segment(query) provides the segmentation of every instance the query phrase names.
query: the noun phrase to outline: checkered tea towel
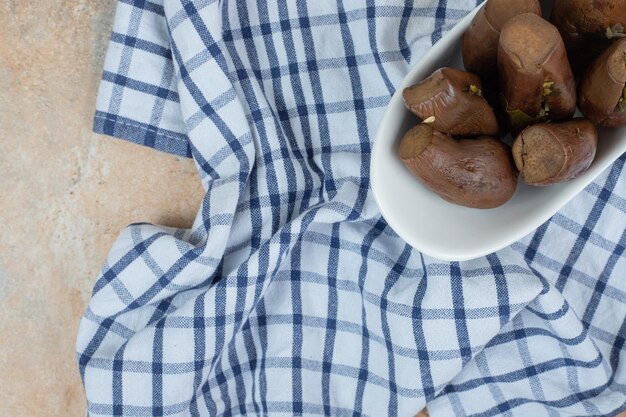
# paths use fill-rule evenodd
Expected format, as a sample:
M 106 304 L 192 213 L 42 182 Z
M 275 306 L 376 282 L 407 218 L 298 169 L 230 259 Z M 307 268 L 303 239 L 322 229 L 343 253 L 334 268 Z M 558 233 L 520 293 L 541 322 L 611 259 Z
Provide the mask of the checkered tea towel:
M 622 158 L 534 234 L 499 252 L 470 262 L 448 263 L 424 256 L 401 240 L 385 223 L 372 197 L 368 170 L 373 137 L 388 100 L 405 75 L 436 40 L 477 4 L 474 0 L 275 0 L 120 0 L 95 114 L 95 131 L 194 159 L 206 193 L 191 230 L 177 230 L 149 224 L 133 224 L 120 233 L 98 280 L 78 333 L 77 356 L 91 416 L 211 416 L 244 415 L 412 416 L 427 405 L 432 416 L 607 416 L 624 409 L 626 401 L 626 177 Z

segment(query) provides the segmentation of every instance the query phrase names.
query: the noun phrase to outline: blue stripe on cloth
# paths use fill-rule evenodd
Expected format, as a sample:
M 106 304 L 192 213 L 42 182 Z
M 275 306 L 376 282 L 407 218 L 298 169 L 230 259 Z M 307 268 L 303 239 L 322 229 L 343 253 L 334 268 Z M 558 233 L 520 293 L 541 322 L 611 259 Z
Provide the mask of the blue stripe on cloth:
M 272 112 L 274 123 L 274 128 L 277 134 L 281 144 L 280 157 L 284 159 L 284 165 L 286 172 L 286 179 L 288 183 L 288 189 L 297 189 L 296 172 L 292 159 L 296 160 L 302 168 L 306 167 L 301 154 L 297 151 L 291 151 L 295 148 L 294 143 L 289 143 L 290 138 L 294 137 L 293 132 L 289 123 L 280 124 L 277 119 L 274 110 Z M 278 78 L 272 78 L 272 84 L 275 90 L 277 106 L 286 107 L 285 101 L 282 90 L 282 84 Z M 269 37 L 264 37 L 263 40 L 267 50 L 268 60 L 271 62 L 277 62 L 278 58 L 273 43 Z M 311 176 L 306 169 L 302 171 L 308 172 L 305 178 L 305 191 L 302 197 L 304 205 L 309 200 L 312 187 L 312 183 Z M 292 218 L 295 209 L 296 197 L 296 193 L 288 193 L 287 209 L 286 218 Z M 260 66 L 259 60 L 252 43 L 247 42 L 246 47 L 253 66 Z M 279 191 L 276 189 L 272 189 L 269 203 L 275 205 L 281 205 Z M 272 165 L 278 158 L 265 154 L 262 160 L 268 164 Z M 264 18 L 267 14 L 267 5 L 259 4 L 259 12 L 260 18 Z M 240 12 L 242 24 L 249 21 L 245 7 Z M 257 117 L 256 123 L 263 127 L 263 125 Z M 256 114 L 261 114 L 260 109 L 255 108 Z M 259 131 L 264 132 L 264 130 L 261 126 Z M 273 231 L 277 223 L 273 223 Z M 270 147 L 264 146 L 264 151 Z
M 487 387 L 498 403 L 502 404 L 506 402 L 506 398 L 501 388 L 496 384 L 487 384 Z M 478 367 L 483 375 L 488 375 L 492 373 L 484 354 L 478 354 L 475 359 Z M 457 407 L 457 412 L 460 416 L 462 413 L 462 406 L 458 402 L 458 397 L 455 392 L 454 394 L 454 403 Z M 503 409 L 502 416 L 505 417 L 513 417 L 512 411 L 507 409 Z
M 424 387 L 425 395 L 427 401 L 433 398 L 435 394 L 433 379 L 430 364 L 430 353 L 427 345 L 422 318 L 422 304 L 425 298 L 428 286 L 427 277 L 427 269 L 422 254 L 421 258 L 423 269 L 423 275 L 420 280 L 416 290 L 413 302 L 412 316 L 413 320 L 413 332 L 418 354 L 420 374 L 422 382 Z
M 162 320 L 155 326 L 155 337 L 152 349 L 153 349 L 153 360 L 151 374 L 152 372 L 152 415 L 156 417 L 159 416 L 163 416 L 163 346 L 164 328 Z
M 298 105 L 297 108 L 298 117 L 302 121 L 301 125 L 306 155 L 304 155 L 298 150 L 294 151 L 294 155 L 301 163 L 305 182 L 304 186 L 306 191 L 303 197 L 304 202 L 308 203 L 311 197 L 315 185 L 321 183 L 324 175 L 315 162 L 314 163 L 313 152 L 314 145 L 312 139 L 312 133 L 310 123 L 308 117 L 308 111 L 307 106 Z M 297 57 L 295 53 L 296 49 L 291 31 L 282 31 L 282 37 L 289 62 L 297 62 Z M 291 86 L 293 90 L 294 101 L 298 103 L 304 103 L 306 100 L 303 90 L 303 83 L 297 70 L 295 76 L 291 77 Z M 284 95 L 282 91 L 280 80 L 275 79 L 273 83 L 277 88 L 276 102 L 277 106 L 287 108 Z M 270 40 L 271 38 L 266 36 L 264 38 L 268 51 L 268 57 L 270 62 L 279 60 L 276 49 Z M 288 9 L 287 0 L 283 0 L 278 3 L 279 16 L 285 19 Z M 295 137 L 293 130 L 290 123 L 282 123 L 288 137 Z M 269 16 L 267 12 L 267 7 L 260 8 L 260 18 L 269 20 Z M 292 148 L 299 148 L 296 144 L 292 143 Z M 310 169 L 306 168 L 305 161 L 308 162 Z M 292 211 L 289 208 L 289 219 L 292 215 Z M 289 179 L 291 174 L 289 171 L 287 174 Z M 309 26 L 306 23 L 304 27 Z
M 337 275 L 340 261 L 339 257 L 340 253 L 340 241 L 335 238 L 331 240 L 328 267 L 328 316 L 326 320 L 323 358 L 322 379 L 322 385 L 324 412 L 324 416 L 331 416 L 330 379 L 332 373 L 333 355 L 335 344 L 335 338 L 337 330 L 338 297 L 337 280 Z M 339 224 L 333 224 L 333 236 L 339 235 Z
M 394 96 L 395 88 L 382 64 L 382 63 L 376 42 L 377 35 L 376 22 L 375 18 L 376 16 L 376 8 L 373 0 L 368 0 L 367 3 L 368 36 L 371 50 L 378 68 L 379 73 L 387 88 L 390 96 Z
M 365 299 L 362 297 L 361 308 L 361 314 L 363 323 L 361 331 L 362 335 L 360 366 L 362 370 L 357 385 L 353 416 L 362 414 L 364 392 L 367 379 L 367 374 L 366 370 L 370 359 L 369 355 L 370 351 L 370 333 L 368 329 L 366 303 Z M 365 279 L 367 275 L 370 250 L 376 240 L 382 233 L 385 227 L 384 221 L 380 219 L 378 224 L 367 233 L 361 244 L 361 264 L 358 275 L 358 285 L 361 292 L 364 292 L 365 283 Z
M 149 41 L 136 37 L 116 32 L 113 32 L 111 38 L 111 42 L 122 44 L 130 48 L 136 48 L 171 60 L 172 58 L 171 50 L 170 49 Z
M 412 248 L 407 244 L 397 262 L 397 267 L 392 268 L 387 279 L 389 283 L 382 296 L 382 300 L 386 300 L 381 305 L 381 321 L 388 354 L 388 364 L 389 372 L 388 376 L 390 383 L 390 397 L 387 413 L 393 415 L 398 406 L 398 390 L 394 379 L 396 364 L 394 353 L 400 349 L 394 348 L 391 338 L 391 333 L 389 323 L 389 318 L 386 299 L 388 294 L 401 277 L 408 260 L 412 252 Z
M 463 286 L 461 281 L 463 278 L 460 267 L 459 262 L 453 262 L 450 267 L 451 282 L 452 288 L 453 305 L 455 306 L 454 310 L 454 314 L 457 336 L 459 343 L 461 357 L 464 362 L 468 362 L 472 354 L 471 348 L 466 344 L 469 344 L 469 337 L 465 309 L 461 306 L 465 305 L 463 290 Z
M 138 9 L 146 10 L 161 16 L 164 16 L 165 13 L 162 5 L 157 3 L 145 0 L 118 0 L 121 2 L 132 6 Z
M 197 392 L 201 387 L 204 388 L 203 383 L 203 373 L 205 366 L 205 357 L 204 353 L 206 350 L 205 324 L 203 319 L 205 309 L 204 298 L 198 297 L 194 303 L 194 331 L 193 335 L 194 339 L 194 355 L 193 369 L 194 373 L 193 384 L 193 391 Z M 189 404 L 189 410 L 192 416 L 196 417 L 201 415 L 197 402 L 199 397 L 194 395 Z M 210 412 L 215 413 L 217 412 L 215 403 L 210 395 L 205 398 L 207 398 L 207 407 Z
M 404 7 L 402 11 L 401 17 L 402 17 L 399 27 L 398 34 L 398 44 L 400 47 L 400 51 L 404 59 L 408 63 L 411 59 L 411 51 L 406 39 L 407 35 L 407 31 L 410 17 L 413 10 L 413 0 L 405 0 Z M 437 9 L 436 15 L 439 14 L 439 9 Z
M 592 361 L 581 361 L 564 358 L 554 359 L 546 362 L 538 363 L 525 368 L 499 375 L 485 376 L 483 378 L 471 380 L 461 384 L 455 385 L 451 385 L 445 388 L 444 392 L 457 392 L 468 391 L 472 389 L 489 383 L 504 382 L 510 383 L 516 381 L 524 381 L 530 376 L 534 376 L 551 371 L 555 369 L 566 368 L 573 366 L 585 368 L 591 368 L 596 367 L 601 364 L 602 358 L 599 354 Z
M 301 272 L 300 268 L 302 259 L 302 240 L 297 240 L 292 251 L 291 264 L 291 299 L 293 315 L 292 325 L 293 339 L 291 365 L 292 389 L 292 412 L 296 415 L 303 413 L 302 371 L 303 366 L 302 349 L 303 338 L 302 333 L 302 308 L 300 294 L 301 285 L 300 278 Z M 316 211 L 309 211 L 303 219 L 302 228 L 304 231 L 313 220 Z
M 437 42 L 441 38 L 443 29 L 443 25 L 445 22 L 447 10 L 447 0 L 440 0 L 435 15 L 436 19 L 435 24 L 435 29 L 432 35 L 431 34 L 431 39 L 433 44 Z
M 368 126 L 366 120 L 367 115 L 364 103 L 363 87 L 359 70 L 356 62 L 353 35 L 347 23 L 348 22 L 344 8 L 343 1 L 340 0 L 338 6 L 338 14 L 343 45 L 346 57 L 347 68 L 349 73 L 357 127 L 357 131 L 361 148 L 361 166 L 359 171 L 361 179 L 357 198 L 347 220 L 356 220 L 360 215 L 369 187 L 369 154 L 371 150 L 371 144 L 369 138 Z
M 115 74 L 108 71 L 104 71 L 102 79 L 105 81 L 111 82 L 117 86 L 132 89 L 137 91 L 155 96 L 159 98 L 175 102 L 179 102 L 179 98 L 178 93 L 168 90 L 165 88 L 153 85 L 118 74 Z
M 124 405 L 125 404 L 123 390 L 123 374 L 124 352 L 127 345 L 122 345 L 115 354 L 115 358 L 113 362 L 112 371 L 113 371 L 112 392 L 113 410 L 112 415 L 116 417 L 123 416 L 125 412 Z
M 186 135 L 143 123 L 117 115 L 99 111 L 96 111 L 94 118 L 93 132 L 127 140 L 140 145 L 146 145 L 148 142 L 147 138 L 152 137 L 151 145 L 154 149 L 186 157 L 192 157 L 189 141 Z
M 511 312 L 511 307 L 508 294 L 508 290 L 505 273 L 501 263 L 497 255 L 495 254 L 489 254 L 487 258 L 492 270 L 496 286 L 499 307 L 499 317 L 501 326 L 504 326 L 509 320 Z
M 528 380 L 528 384 L 533 395 L 538 401 L 545 401 L 544 389 L 538 376 L 539 373 L 533 361 L 528 339 L 524 338 L 519 338 L 516 345 L 519 355 L 526 370 Z M 513 319 L 512 323 L 515 329 L 524 328 L 524 323 L 521 315 L 520 314 Z M 554 415 L 553 411 L 550 415 Z
M 219 355 L 214 355 L 211 365 L 215 372 L 215 377 L 220 393 L 220 402 L 223 403 L 216 406 L 215 415 L 218 415 L 222 409 L 227 410 L 231 408 L 232 397 L 229 393 L 229 389 L 222 365 L 221 359 Z M 216 317 L 216 328 L 220 329 L 224 327 L 226 312 L 226 302 L 221 303 L 216 303 L 212 306 L 214 310 L 214 317 Z M 213 351 L 216 352 L 228 351 L 226 336 L 223 331 L 218 331 L 215 338 Z M 222 285 L 216 285 L 216 298 L 222 300 L 226 300 L 228 296 L 226 286 Z M 206 394 L 213 401 L 214 394 L 210 392 L 211 381 L 204 381 L 204 387 L 207 387 Z M 219 268 L 220 273 L 215 275 L 220 277 L 222 268 Z M 235 312 L 235 317 L 234 321 L 237 322 L 237 312 Z

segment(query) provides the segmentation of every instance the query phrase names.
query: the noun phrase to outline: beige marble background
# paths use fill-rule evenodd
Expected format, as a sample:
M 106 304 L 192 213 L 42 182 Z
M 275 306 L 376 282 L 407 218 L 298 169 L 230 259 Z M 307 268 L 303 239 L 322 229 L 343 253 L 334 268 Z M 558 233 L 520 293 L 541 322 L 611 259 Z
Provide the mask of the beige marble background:
M 85 400 L 75 358 L 75 339 L 79 321 L 98 273 L 117 234 L 129 223 L 143 221 L 179 227 L 190 227 L 203 194 L 195 168 L 192 161 L 90 133 L 97 88 L 114 14 L 115 0 L 1 0 L 0 5 L 0 224 L 3 230 L 0 239 L 0 416 L 84 416 Z
M 115 0 L 1 0 L 0 5 L 0 224 L 2 228 L 0 241 L 0 416 L 84 416 L 85 401 L 75 358 L 75 339 L 79 321 L 98 273 L 117 234 L 129 223 L 143 221 L 175 226 L 190 226 L 203 194 L 193 162 L 90 133 L 97 87 L 114 13 Z

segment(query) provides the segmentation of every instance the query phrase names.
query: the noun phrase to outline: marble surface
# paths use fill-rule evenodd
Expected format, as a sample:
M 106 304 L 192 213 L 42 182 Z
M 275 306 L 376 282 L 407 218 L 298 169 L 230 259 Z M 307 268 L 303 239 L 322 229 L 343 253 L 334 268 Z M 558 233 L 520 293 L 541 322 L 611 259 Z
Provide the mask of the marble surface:
M 97 88 L 114 14 L 115 0 L 57 0 L 53 1 L 5 0 L 0 3 L 0 176 L 0 223 L 4 230 L 0 238 L 0 375 L 0 416 L 84 416 L 85 400 L 75 358 L 75 339 L 79 321 L 98 273 L 113 242 L 126 224 L 141 221 L 179 227 L 190 227 L 204 193 L 192 160 L 175 157 L 90 133 Z
M 189 227 L 204 195 L 193 162 L 90 133 L 98 82 L 114 15 L 115 0 L 57 0 L 53 1 L 3 0 L 0 5 L 0 161 L 0 274 L 0 416 L 84 416 L 85 400 L 75 358 L 75 341 L 78 324 L 99 271 L 114 240 L 127 224 L 139 221 Z

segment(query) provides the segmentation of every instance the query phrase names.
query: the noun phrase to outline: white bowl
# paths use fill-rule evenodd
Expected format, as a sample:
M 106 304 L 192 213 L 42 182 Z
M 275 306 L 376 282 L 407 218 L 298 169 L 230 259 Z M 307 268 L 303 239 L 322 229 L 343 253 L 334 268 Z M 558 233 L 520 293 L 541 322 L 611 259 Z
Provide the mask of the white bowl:
M 399 143 L 404 134 L 420 120 L 406 110 L 402 97 L 402 90 L 426 78 L 437 69 L 446 66 L 463 68 L 460 49 L 462 37 L 479 7 L 462 20 L 428 51 L 422 60 L 410 71 L 392 98 L 379 126 L 373 148 L 370 170 L 373 193 L 383 216 L 394 231 L 414 248 L 433 257 L 449 261 L 459 261 L 478 258 L 506 247 L 530 233 L 546 221 L 590 183 L 626 151 L 626 129 L 600 129 L 597 156 L 589 170 L 573 181 L 549 187 L 529 187 L 521 179 L 515 195 L 508 203 L 496 209 L 484 210 L 466 208 L 448 203 L 428 189 L 405 168 L 398 156 Z M 543 2 L 549 8 L 552 2 Z

